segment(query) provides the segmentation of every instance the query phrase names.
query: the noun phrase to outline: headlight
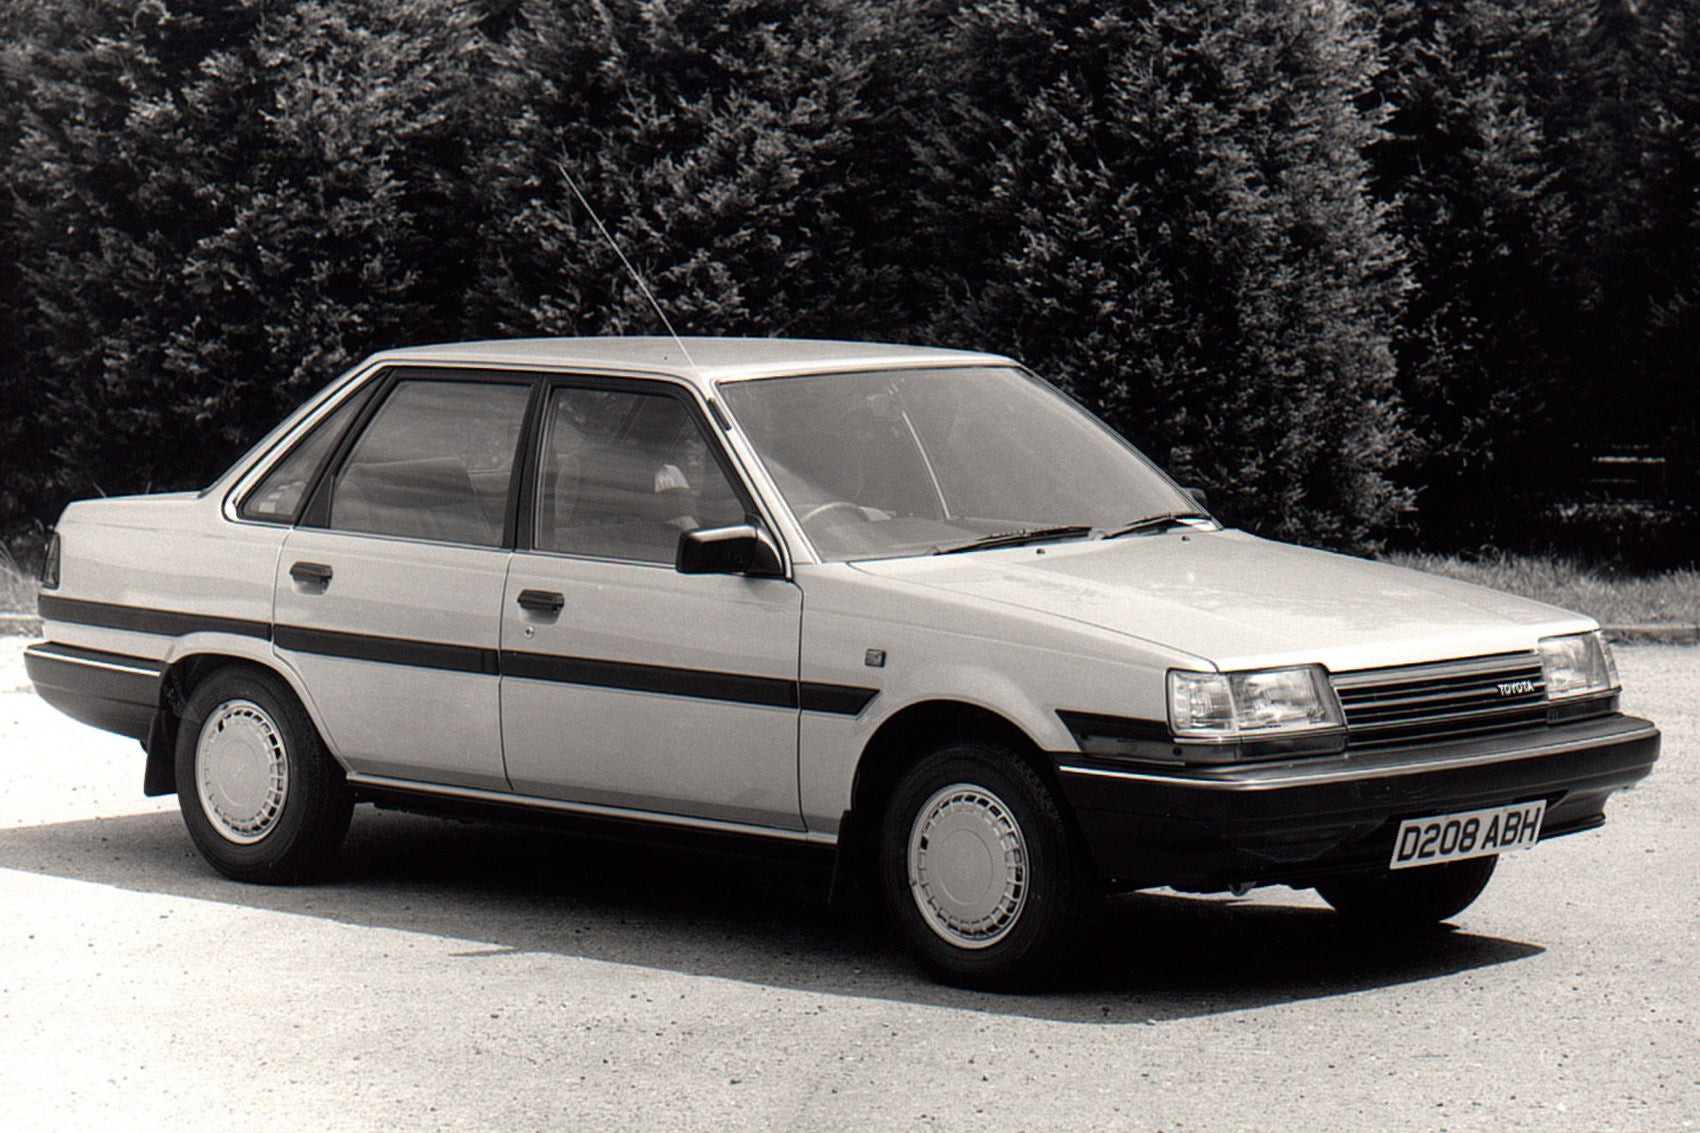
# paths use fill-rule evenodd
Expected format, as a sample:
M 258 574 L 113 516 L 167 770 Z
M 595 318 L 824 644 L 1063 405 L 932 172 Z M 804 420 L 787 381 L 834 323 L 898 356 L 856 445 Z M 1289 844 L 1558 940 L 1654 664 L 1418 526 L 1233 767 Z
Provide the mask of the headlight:
M 1544 675 L 1547 699 L 1554 700 L 1611 691 L 1618 688 L 1618 678 L 1614 661 L 1608 646 L 1598 631 L 1544 638 L 1538 644 Z
M 1169 724 L 1176 739 L 1230 741 L 1269 738 L 1343 728 L 1345 717 L 1323 670 L 1318 665 L 1227 673 L 1212 673 L 1172 670 L 1168 672 Z

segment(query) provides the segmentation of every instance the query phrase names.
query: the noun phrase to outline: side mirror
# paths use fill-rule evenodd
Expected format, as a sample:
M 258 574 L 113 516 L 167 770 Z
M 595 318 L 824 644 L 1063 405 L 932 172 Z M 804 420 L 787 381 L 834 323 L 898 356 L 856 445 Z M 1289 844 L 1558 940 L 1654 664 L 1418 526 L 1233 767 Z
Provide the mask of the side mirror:
M 1199 486 L 1183 486 L 1182 490 L 1204 511 L 1208 512 L 1209 508 L 1206 489 Z
M 783 575 L 783 563 L 777 547 L 764 529 L 752 524 L 686 531 L 681 534 L 677 546 L 675 566 L 678 572 L 686 574 L 742 574 L 753 577 L 777 577 Z

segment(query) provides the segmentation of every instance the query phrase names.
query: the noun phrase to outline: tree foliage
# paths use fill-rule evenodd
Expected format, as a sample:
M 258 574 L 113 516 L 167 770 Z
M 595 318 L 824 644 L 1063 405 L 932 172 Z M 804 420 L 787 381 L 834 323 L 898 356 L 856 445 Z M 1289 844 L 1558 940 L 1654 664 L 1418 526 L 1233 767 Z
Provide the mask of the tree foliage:
M 1364 150 L 1378 132 L 1356 103 L 1374 61 L 1373 45 L 1347 4 L 1201 2 L 1156 5 L 988 4 L 959 14 L 945 50 L 963 72 L 950 82 L 972 96 L 921 145 L 951 158 L 930 179 L 943 216 L 969 218 L 951 258 L 973 269 L 934 322 L 936 337 L 1005 348 L 1059 381 L 1184 479 L 1209 482 L 1227 513 L 1268 532 L 1333 544 L 1360 545 L 1395 515 L 1406 498 L 1383 474 L 1404 440 L 1393 391 L 1390 339 L 1402 287 L 1399 251 L 1383 230 L 1382 209 L 1369 195 Z
M 27 50 L 28 83 L 21 137 L 6 165 L 15 198 L 17 263 L 30 306 L 25 318 L 23 382 L 37 384 L 59 487 L 73 494 L 201 482 L 286 407 L 366 350 L 444 333 L 459 305 L 441 282 L 467 266 L 467 190 L 455 164 L 465 160 L 465 127 L 476 115 L 478 42 L 469 10 L 454 0 L 320 0 L 297 4 L 129 4 L 87 3 L 74 30 L 46 29 Z
M 534 0 L 523 5 L 500 52 L 497 119 L 508 124 L 489 148 L 481 177 L 496 215 L 484 258 L 484 317 L 496 332 L 563 334 L 659 332 L 658 320 L 568 184 L 577 184 L 682 333 L 858 336 L 876 333 L 887 317 L 899 282 L 862 254 L 892 197 L 884 160 L 893 86 L 882 23 L 874 8 L 799 0 L 598 0 L 569 6 Z
M 1561 457 L 1598 434 L 1700 452 L 1700 76 L 1700 18 L 1690 0 L 1176 0 L 1106 5 L 1059 0 L 369 0 L 8 0 L 0 25 L 0 525 L 48 520 L 67 497 L 201 482 L 308 390 L 375 347 L 460 337 L 655 332 L 660 322 L 567 182 L 576 181 L 681 332 L 915 340 L 1007 350 L 1061 382 L 1239 523 L 1269 533 L 1358 548 L 1393 534 L 1461 545 L 1501 535 L 1518 516 L 1548 515 L 1564 490 Z

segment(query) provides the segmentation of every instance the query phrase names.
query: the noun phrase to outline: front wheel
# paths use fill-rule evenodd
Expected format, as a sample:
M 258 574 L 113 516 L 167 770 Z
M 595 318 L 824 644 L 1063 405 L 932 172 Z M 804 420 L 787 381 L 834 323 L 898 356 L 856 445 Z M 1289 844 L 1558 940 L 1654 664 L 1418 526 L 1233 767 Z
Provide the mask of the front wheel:
M 1474 902 L 1486 887 L 1497 865 L 1497 856 L 1487 856 L 1410 869 L 1344 877 L 1318 885 L 1317 892 L 1342 915 L 1367 926 L 1388 930 L 1417 929 L 1433 926 L 1458 914 Z
M 880 839 L 880 887 L 889 917 L 926 968 L 945 983 L 1004 990 L 1034 985 L 1056 975 L 1081 938 L 1089 901 L 1098 890 L 1048 787 L 1015 753 L 995 744 L 965 742 L 941 747 L 923 758 L 899 781 L 883 817 Z
M 190 836 L 205 859 L 219 871 L 236 880 L 278 884 L 304 880 L 322 871 L 345 839 L 353 803 L 340 768 L 330 756 L 305 710 L 282 680 L 258 669 L 228 668 L 214 672 L 193 689 L 179 725 L 175 757 L 176 782 L 180 808 Z

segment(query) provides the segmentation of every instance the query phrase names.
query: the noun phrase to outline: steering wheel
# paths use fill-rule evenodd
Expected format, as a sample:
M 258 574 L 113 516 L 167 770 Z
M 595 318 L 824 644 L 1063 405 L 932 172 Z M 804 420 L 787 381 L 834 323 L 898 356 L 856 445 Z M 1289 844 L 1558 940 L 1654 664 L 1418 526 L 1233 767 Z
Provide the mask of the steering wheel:
M 824 514 L 837 509 L 849 509 L 856 513 L 859 518 L 862 514 L 860 505 L 850 501 L 839 499 L 824 502 L 809 509 L 799 517 L 799 523 L 806 524 Z

